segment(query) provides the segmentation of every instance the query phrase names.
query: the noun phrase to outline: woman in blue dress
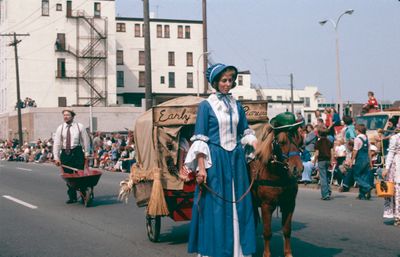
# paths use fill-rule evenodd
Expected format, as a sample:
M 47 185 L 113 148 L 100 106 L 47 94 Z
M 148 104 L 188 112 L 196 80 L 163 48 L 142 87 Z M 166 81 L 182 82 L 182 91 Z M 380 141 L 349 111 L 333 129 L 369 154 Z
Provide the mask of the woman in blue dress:
M 198 185 L 195 192 L 188 248 L 189 253 L 198 253 L 198 256 L 228 257 L 237 256 L 250 256 L 256 252 L 256 230 L 251 195 L 247 195 L 238 203 L 228 202 L 238 200 L 250 186 L 244 150 L 244 145 L 256 146 L 257 140 L 253 131 L 249 128 L 243 107 L 228 92 L 234 87 L 238 71 L 235 67 L 222 64 L 215 64 L 207 69 L 207 80 L 217 92 L 209 96 L 207 100 L 200 103 L 198 110 L 194 136 L 190 139 L 193 143 L 186 157 L 185 164 L 191 170 L 197 172 L 196 178 Z M 201 183 L 206 183 L 213 191 L 228 201 L 223 200 L 201 187 Z

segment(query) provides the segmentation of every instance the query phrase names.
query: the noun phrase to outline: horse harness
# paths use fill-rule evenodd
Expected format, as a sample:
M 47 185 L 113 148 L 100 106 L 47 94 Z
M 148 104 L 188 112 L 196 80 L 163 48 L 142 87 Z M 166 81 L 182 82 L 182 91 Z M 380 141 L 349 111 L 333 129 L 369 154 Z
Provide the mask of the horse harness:
M 280 172 L 288 172 L 289 168 L 288 161 L 289 158 L 295 156 L 300 156 L 302 152 L 298 151 L 288 151 L 287 153 L 283 153 L 278 141 L 275 137 L 272 143 L 273 149 L 271 157 L 267 164 L 268 165 L 276 165 Z M 297 180 L 295 176 L 289 176 L 275 180 L 262 179 L 258 179 L 260 169 L 257 169 L 255 176 L 255 187 L 261 186 L 276 187 L 290 187 L 296 184 Z M 299 149 L 298 145 L 294 142 L 291 136 L 288 136 L 291 145 L 295 145 L 297 149 Z

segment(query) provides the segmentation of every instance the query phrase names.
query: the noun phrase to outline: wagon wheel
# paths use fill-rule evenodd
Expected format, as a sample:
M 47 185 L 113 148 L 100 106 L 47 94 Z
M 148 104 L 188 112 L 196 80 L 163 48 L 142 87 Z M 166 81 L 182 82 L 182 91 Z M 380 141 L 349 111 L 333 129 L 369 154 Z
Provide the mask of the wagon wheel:
M 152 216 L 147 214 L 146 217 L 146 225 L 147 235 L 150 241 L 155 242 L 157 242 L 159 238 L 161 225 L 161 216 Z
M 84 198 L 84 203 L 85 207 L 88 207 L 92 201 L 92 200 L 94 196 L 93 192 L 93 188 L 91 187 L 90 187 L 86 189 L 85 194 L 83 200 Z

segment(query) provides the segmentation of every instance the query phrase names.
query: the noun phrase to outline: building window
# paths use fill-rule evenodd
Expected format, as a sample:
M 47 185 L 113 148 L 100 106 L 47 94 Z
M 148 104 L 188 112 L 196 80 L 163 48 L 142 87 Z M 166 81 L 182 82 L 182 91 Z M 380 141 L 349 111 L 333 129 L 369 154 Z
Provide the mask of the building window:
M 311 123 L 311 114 L 307 114 L 307 123 Z
M 166 38 L 170 38 L 170 29 L 169 25 L 164 25 L 164 37 Z
M 305 98 L 304 105 L 306 107 L 310 107 L 310 97 L 305 97 L 304 100 Z
M 143 71 L 139 71 L 139 85 L 137 86 L 141 87 L 145 87 L 146 85 L 145 72 Z
M 126 27 L 125 23 L 116 23 L 116 31 L 119 32 L 126 32 Z
M 280 101 L 282 101 L 282 96 L 277 96 L 277 100 Z
M 187 88 L 193 88 L 193 74 L 192 72 L 188 72 L 187 75 Z
M 175 88 L 175 74 L 174 72 L 170 72 L 168 73 L 169 85 L 168 83 L 169 88 Z
M 267 96 L 267 101 L 272 101 L 272 96 Z
M 144 22 L 141 27 L 142 33 L 141 32 L 141 37 L 145 37 L 144 36 L 145 27 Z
M 97 2 L 95 2 L 94 5 L 94 16 L 96 17 L 100 17 L 101 15 L 101 4 Z
M 124 50 L 117 50 L 117 55 L 116 53 L 117 57 L 117 65 L 122 65 L 124 64 L 123 51 Z
M 57 33 L 57 36 L 55 44 L 56 51 L 65 51 L 66 48 L 64 47 L 66 46 L 65 39 L 65 34 L 63 33 Z
M 62 11 L 62 4 L 58 3 L 57 5 L 56 3 L 56 11 Z
M 58 107 L 67 107 L 67 98 L 65 97 L 58 97 Z
M 145 52 L 143 51 L 139 51 L 139 57 L 138 64 L 141 65 L 145 65 Z
M 190 39 L 190 26 L 185 26 L 185 37 L 186 39 Z
M 117 71 L 117 87 L 124 87 L 124 71 Z
M 58 58 L 57 61 L 57 77 L 60 78 L 65 78 L 66 76 L 66 66 L 65 59 L 63 58 Z
M 72 15 L 72 1 L 67 1 L 66 13 L 66 17 L 71 17 Z
M 255 99 L 259 100 L 263 100 L 262 96 L 257 95 L 257 98 Z
M 238 84 L 239 86 L 243 86 L 243 77 L 244 76 L 240 75 L 238 77 Z
M 186 58 L 187 60 L 187 66 L 193 66 L 193 53 L 191 52 L 187 52 Z
M 162 76 L 160 78 L 160 84 L 165 84 L 165 78 L 166 77 Z
M 134 36 L 137 37 L 141 37 L 141 28 L 140 24 L 135 24 L 134 29 Z
M 168 65 L 171 66 L 175 66 L 175 53 L 173 52 L 168 52 Z
M 183 38 L 183 26 L 182 25 L 178 25 L 178 38 Z
M 157 38 L 162 38 L 162 25 L 157 25 Z
M 49 0 L 42 0 L 42 16 L 49 16 Z

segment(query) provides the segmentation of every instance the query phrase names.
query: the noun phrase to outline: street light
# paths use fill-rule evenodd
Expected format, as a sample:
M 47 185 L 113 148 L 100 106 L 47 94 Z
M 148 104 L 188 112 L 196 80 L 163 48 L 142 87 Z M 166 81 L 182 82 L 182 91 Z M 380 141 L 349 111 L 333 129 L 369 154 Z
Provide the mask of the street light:
M 342 117 L 343 111 L 343 104 L 341 92 L 340 70 L 339 53 L 339 42 L 338 25 L 340 20 L 342 16 L 346 14 L 350 15 L 353 14 L 354 10 L 353 9 L 349 9 L 344 12 L 340 15 L 336 21 L 336 22 L 331 19 L 329 19 L 323 20 L 318 23 L 322 26 L 326 24 L 328 22 L 332 23 L 333 26 L 335 30 L 336 42 L 336 74 L 337 94 L 337 109 L 339 113 L 340 117 Z
M 200 93 L 199 72 L 199 62 L 202 56 L 207 55 L 212 53 L 210 52 L 202 52 L 204 53 L 200 54 L 197 60 L 197 97 L 199 97 Z

